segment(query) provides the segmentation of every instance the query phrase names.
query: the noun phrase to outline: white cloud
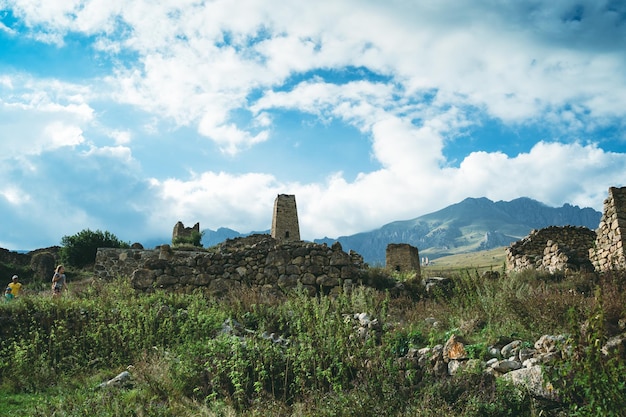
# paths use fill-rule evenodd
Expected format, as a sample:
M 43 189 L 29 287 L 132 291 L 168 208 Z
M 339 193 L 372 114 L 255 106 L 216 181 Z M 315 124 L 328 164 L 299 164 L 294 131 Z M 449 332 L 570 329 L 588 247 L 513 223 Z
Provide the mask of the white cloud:
M 83 131 L 77 126 L 67 125 L 61 122 L 53 122 L 45 127 L 43 132 L 44 136 L 42 139 L 42 146 L 50 145 L 52 149 L 68 146 L 72 147 L 80 144 L 84 142 Z
M 449 1 L 426 4 L 395 1 L 385 3 L 354 1 L 281 4 L 278 8 L 272 1 L 216 2 L 205 3 L 164 1 L 159 3 L 140 1 L 124 4 L 119 1 L 64 2 L 23 0 L 16 3 L 19 11 L 33 24 L 45 23 L 60 32 L 74 30 L 102 34 L 97 43 L 102 51 L 132 51 L 139 54 L 139 62 L 109 80 L 119 87 L 118 99 L 174 119 L 181 125 L 198 125 L 200 134 L 231 126 L 230 112 L 247 107 L 246 96 L 254 89 L 272 89 L 293 75 L 321 68 L 340 70 L 348 66 L 363 67 L 393 77 L 391 82 L 402 87 L 407 96 L 426 89 L 437 91 L 438 100 L 447 105 L 475 106 L 509 123 L 537 119 L 546 113 L 559 113 L 564 106 L 579 103 L 569 111 L 579 118 L 589 114 L 614 117 L 622 115 L 626 96 L 625 59 L 619 47 L 599 53 L 566 42 L 583 32 L 588 42 L 598 42 L 592 28 L 604 22 L 615 23 L 616 15 L 591 2 L 585 6 L 585 16 L 579 28 L 572 28 L 564 18 L 572 9 L 564 5 L 536 5 L 531 12 L 526 4 L 516 5 L 481 2 L 465 7 Z M 232 153 L 258 142 L 255 134 L 214 136 L 221 147 Z M 624 33 L 623 29 L 606 28 L 607 32 Z M 103 37 L 115 33 L 122 38 Z
M 4 82 L 0 83 L 0 128 L 4 133 L 0 146 L 0 159 L 17 158 L 28 155 L 35 155 L 62 147 L 74 147 L 86 141 L 83 135 L 84 130 L 95 119 L 94 111 L 87 101 L 88 91 L 83 87 L 51 80 L 37 80 L 24 76 L 4 76 Z
M 125 164 L 133 163 L 132 153 L 131 149 L 127 147 L 123 146 L 116 146 L 112 147 L 108 146 L 97 148 L 93 147 L 82 154 L 87 157 L 96 156 L 102 156 L 117 159 Z
M 16 31 L 8 27 L 4 24 L 1 21 L 0 23 L 0 32 L 3 32 L 11 36 L 15 36 L 16 35 Z
M 276 195 L 282 192 L 284 186 L 280 184 L 271 176 L 263 174 L 256 174 L 234 175 L 223 172 L 219 173 L 205 172 L 186 181 L 175 179 L 171 179 L 164 181 L 152 180 L 152 186 L 158 196 L 158 202 L 154 203 L 157 210 L 152 209 L 152 224 L 159 229 L 163 229 L 164 224 L 169 228 L 173 227 L 172 219 L 179 220 L 186 224 L 200 222 L 202 228 L 217 228 L 223 226 L 249 231 L 260 227 L 269 228 L 271 221 L 273 201 Z
M 28 202 L 31 198 L 25 191 L 16 187 L 12 185 L 7 185 L 0 189 L 0 195 L 9 203 L 13 205 L 18 206 L 22 205 L 24 202 Z
M 127 131 L 113 130 L 115 131 L 110 132 L 110 136 L 114 139 L 114 142 L 118 145 L 125 145 L 130 143 L 132 139 L 132 135 L 131 132 Z
M 264 173 L 241 174 L 246 167 L 237 167 L 237 174 L 213 170 L 208 163 L 189 179 L 152 180 L 155 197 L 130 203 L 150 213 L 153 226 L 169 233 L 176 219 L 209 227 L 229 226 L 244 232 L 269 226 L 272 204 L 277 193 L 296 194 L 305 238 L 345 235 L 377 227 L 388 221 L 413 217 L 475 195 L 504 200 L 524 195 L 557 205 L 567 202 L 600 208 L 603 193 L 611 185 L 624 184 L 624 154 L 607 152 L 585 137 L 624 118 L 626 107 L 626 57 L 623 52 L 624 24 L 603 2 L 582 1 L 585 15 L 579 22 L 567 17 L 573 12 L 569 2 L 536 3 L 478 1 L 466 6 L 451 0 L 432 2 L 329 0 L 308 3 L 259 0 L 197 2 L 190 0 L 137 1 L 107 0 L 4 0 L 31 29 L 27 35 L 62 46 L 66 33 L 90 35 L 95 51 L 113 62 L 115 69 L 102 79 L 84 80 L 85 85 L 0 75 L 0 128 L 11 135 L 0 142 L 0 158 L 30 156 L 56 149 L 78 147 L 84 159 L 104 157 L 124 165 L 165 135 L 175 136 L 188 127 L 212 141 L 229 159 L 269 142 L 280 110 L 314 116 L 323 122 L 337 122 L 359 129 L 380 167 L 349 180 L 340 172 L 329 173 L 323 183 L 305 183 Z M 495 117 L 506 126 L 548 125 L 563 134 L 558 144 L 548 138 L 518 155 L 478 150 L 460 158 L 458 168 L 444 158 L 445 150 L 467 127 Z M 105 122 L 101 102 L 112 100 L 149 114 L 139 122 L 152 136 L 139 138 L 142 129 L 123 119 Z M 64 213 L 72 216 L 73 226 L 99 219 L 78 206 Z M 16 191 L 6 188 L 1 193 L 7 201 L 15 201 Z M 99 134 L 107 139 L 107 147 L 96 143 Z M 177 125 L 163 133 L 169 121 Z M 11 33 L 12 29 L 0 25 L 0 31 Z M 31 159 L 33 171 L 39 161 Z

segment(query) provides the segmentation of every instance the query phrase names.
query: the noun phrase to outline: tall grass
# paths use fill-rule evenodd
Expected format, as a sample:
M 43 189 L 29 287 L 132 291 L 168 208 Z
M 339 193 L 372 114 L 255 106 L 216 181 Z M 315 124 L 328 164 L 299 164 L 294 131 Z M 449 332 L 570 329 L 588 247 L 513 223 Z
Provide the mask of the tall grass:
M 46 295 L 33 295 L 0 305 L 0 393 L 20 399 L 27 392 L 39 401 L 24 403 L 27 415 L 179 416 L 274 415 L 334 416 L 387 415 L 531 416 L 547 414 L 527 394 L 475 369 L 453 377 L 436 377 L 422 369 L 402 367 L 398 359 L 413 349 L 444 343 L 452 333 L 464 336 L 472 357 L 482 358 L 487 345 L 504 336 L 533 342 L 543 334 L 567 334 L 579 361 L 564 361 L 557 374 L 575 388 L 563 390 L 561 409 L 581 414 L 590 409 L 610 410 L 626 392 L 620 372 L 625 368 L 622 356 L 612 356 L 609 362 L 593 353 L 594 340 L 606 340 L 626 317 L 622 274 L 609 277 L 581 276 L 555 279 L 527 272 L 485 281 L 477 271 L 464 271 L 452 277 L 455 284 L 451 294 L 433 299 L 391 295 L 384 290 L 358 288 L 350 293 L 313 297 L 297 291 L 286 296 L 245 288 L 216 299 L 199 293 L 181 294 L 166 292 L 135 294 L 125 277 L 109 283 L 93 281 L 58 301 Z M 132 379 L 128 386 L 97 390 L 98 385 L 130 366 Z M 364 312 L 379 324 L 359 333 L 354 316 Z M 596 317 L 591 328 L 597 339 L 576 336 L 577 326 Z M 610 365 L 598 381 L 589 373 L 602 361 Z M 606 382 L 597 391 L 583 391 L 586 382 L 596 384 Z

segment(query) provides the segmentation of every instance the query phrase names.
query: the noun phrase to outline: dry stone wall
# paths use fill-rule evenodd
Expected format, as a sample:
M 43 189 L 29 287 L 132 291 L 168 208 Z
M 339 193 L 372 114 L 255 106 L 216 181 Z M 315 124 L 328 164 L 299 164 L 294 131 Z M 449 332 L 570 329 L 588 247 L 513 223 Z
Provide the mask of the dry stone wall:
M 159 288 L 187 292 L 198 288 L 210 294 L 219 294 L 242 285 L 286 292 L 300 286 L 312 295 L 338 292 L 359 283 L 365 265 L 361 256 L 354 252 L 347 253 L 343 251 L 340 244 L 336 243 L 331 247 L 308 242 L 282 242 L 265 235 L 255 235 L 245 238 L 230 239 L 218 246 L 216 251 L 194 251 L 174 250 L 168 245 L 163 245 L 154 250 L 100 248 L 97 252 L 94 270 L 96 276 L 105 280 L 112 280 L 120 276 L 129 276 L 134 289 L 149 292 Z
M 626 254 L 625 250 L 626 230 L 626 187 L 611 187 L 605 200 L 603 214 L 598 228 L 595 232 L 583 227 L 576 227 L 570 226 L 560 227 L 554 226 L 539 230 L 534 230 L 526 237 L 507 248 L 506 261 L 508 271 L 515 271 L 530 268 L 547 271 L 551 273 L 559 271 L 566 272 L 574 270 L 587 270 L 601 272 L 618 269 L 626 269 Z
M 593 269 L 588 256 L 589 250 L 594 244 L 597 233 L 585 227 L 565 226 L 551 226 L 540 230 L 534 230 L 525 238 L 516 242 L 506 249 L 506 263 L 508 271 L 517 271 L 530 268 L 547 271 L 551 273 Z
M 607 199 L 604 202 L 604 208 L 603 213 L 597 233 L 597 238 L 594 247 L 589 250 L 589 257 L 594 266 L 597 271 L 604 272 L 613 269 L 626 269 L 626 260 L 624 242 L 626 238 L 626 187 L 617 188 L 610 187 Z

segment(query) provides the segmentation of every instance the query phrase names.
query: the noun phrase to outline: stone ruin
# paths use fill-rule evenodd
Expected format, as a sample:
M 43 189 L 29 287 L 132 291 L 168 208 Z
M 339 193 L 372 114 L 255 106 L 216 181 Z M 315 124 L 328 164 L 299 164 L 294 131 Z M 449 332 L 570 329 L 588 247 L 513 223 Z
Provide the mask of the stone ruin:
M 567 273 L 581 270 L 603 272 L 616 269 L 626 269 L 626 259 L 624 245 L 624 241 L 626 237 L 626 187 L 610 187 L 608 197 L 604 202 L 604 211 L 598 229 L 594 231 L 584 227 L 566 226 L 562 227 L 552 226 L 539 230 L 534 230 L 525 238 L 512 244 L 506 251 L 506 265 L 507 271 L 517 271 L 530 268 L 546 271 L 550 273 L 562 272 Z
M 169 245 L 163 245 L 154 250 L 103 248 L 97 250 L 94 272 L 96 277 L 109 281 L 121 276 L 130 276 L 132 287 L 141 291 L 150 292 L 160 288 L 183 292 L 199 290 L 212 295 L 217 295 L 242 286 L 262 288 L 274 292 L 287 292 L 296 288 L 301 288 L 310 294 L 331 294 L 349 290 L 354 285 L 361 284 L 362 272 L 366 267 L 361 256 L 355 252 L 345 253 L 338 241 L 330 247 L 308 242 L 283 242 L 263 234 L 227 240 L 212 250 L 185 251 L 172 249 Z
M 625 243 L 626 237 L 626 187 L 619 188 L 611 187 L 607 198 L 604 202 L 604 211 L 597 232 L 597 237 L 595 245 L 589 251 L 590 260 L 597 271 L 604 272 L 614 269 L 626 269 Z
M 271 230 L 271 237 L 278 240 L 285 241 L 300 241 L 300 236 L 299 225 L 295 195 L 280 194 L 275 198 L 274 206 Z
M 210 250 L 175 250 L 169 245 L 162 245 L 154 250 L 102 248 L 97 250 L 94 272 L 96 277 L 110 281 L 119 276 L 131 277 L 131 285 L 137 290 L 149 292 L 159 288 L 185 292 L 200 290 L 209 294 L 221 294 L 233 288 L 244 286 L 262 288 L 272 291 L 287 292 L 295 288 L 301 288 L 310 294 L 330 294 L 351 289 L 353 285 L 363 284 L 362 275 L 367 266 L 364 262 L 363 257 L 354 251 L 344 252 L 338 241 L 331 246 L 301 241 L 300 237 L 295 196 L 282 194 L 275 199 L 271 235 L 257 234 L 228 240 Z M 173 241 L 178 237 L 189 236 L 194 232 L 199 232 L 199 223 L 192 228 L 185 228 L 181 221 L 174 226 Z
M 525 238 L 514 243 L 506 249 L 506 259 L 507 271 L 517 271 L 531 268 L 552 273 L 560 271 L 567 272 L 581 270 L 593 270 L 588 254 L 596 239 L 596 233 L 585 227 L 563 226 L 551 226 L 540 230 L 534 230 Z
M 192 227 L 185 227 L 181 221 L 178 221 L 174 227 L 172 237 L 172 243 L 176 242 L 179 238 L 186 239 L 192 238 L 195 233 L 200 233 L 200 226 L 198 222 Z
M 418 249 L 412 245 L 403 243 L 401 244 L 396 244 L 392 243 L 387 245 L 386 252 L 386 268 L 399 272 L 408 272 L 413 271 L 419 277 L 421 273 L 420 268 L 420 259 Z

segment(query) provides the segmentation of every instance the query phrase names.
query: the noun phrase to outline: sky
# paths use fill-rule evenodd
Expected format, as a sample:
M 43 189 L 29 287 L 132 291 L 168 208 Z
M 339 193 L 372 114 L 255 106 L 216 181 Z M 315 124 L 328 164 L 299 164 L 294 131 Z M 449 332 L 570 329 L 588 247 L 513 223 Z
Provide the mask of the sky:
M 609 187 L 626 187 L 626 2 L 619 0 L 471 0 L 314 0 L 0 0 L 0 247 L 12 250 L 31 250 L 61 244 L 61 239 L 86 229 L 108 231 L 129 244 L 171 237 L 175 223 L 215 230 L 223 226 L 244 233 L 270 229 L 274 200 L 278 194 L 295 194 L 302 239 L 333 238 L 376 229 L 392 221 L 413 219 L 474 196 L 498 201 L 529 197 L 557 208 L 566 203 L 601 210 Z

